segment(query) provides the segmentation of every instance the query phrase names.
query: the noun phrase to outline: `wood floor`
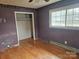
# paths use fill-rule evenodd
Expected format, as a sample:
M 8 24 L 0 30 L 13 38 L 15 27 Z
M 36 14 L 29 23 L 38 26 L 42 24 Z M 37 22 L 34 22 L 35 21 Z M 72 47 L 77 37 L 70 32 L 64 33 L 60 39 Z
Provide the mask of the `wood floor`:
M 20 46 L 14 48 L 10 48 L 5 51 L 6 52 L 1 52 L 0 55 L 0 59 L 79 59 L 77 55 L 73 53 L 71 53 L 68 51 L 55 45 L 52 45 L 39 40 L 34 41 L 31 39 L 27 40 L 20 41 Z

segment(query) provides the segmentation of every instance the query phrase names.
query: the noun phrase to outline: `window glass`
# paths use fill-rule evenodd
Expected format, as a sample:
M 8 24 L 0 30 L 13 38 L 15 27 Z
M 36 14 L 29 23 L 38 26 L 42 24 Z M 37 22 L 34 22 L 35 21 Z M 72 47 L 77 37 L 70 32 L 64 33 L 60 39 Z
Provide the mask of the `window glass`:
M 74 12 L 73 21 L 73 26 L 75 27 L 79 27 L 79 8 L 74 8 Z
M 79 27 L 79 8 L 74 8 L 70 9 L 67 9 L 54 12 L 51 12 L 51 26 L 54 27 L 54 26 L 57 27 Z
M 69 9 L 68 8 L 67 13 L 66 17 L 67 16 L 66 22 L 66 26 L 73 26 L 73 19 L 74 13 L 74 9 Z
M 65 26 L 65 15 L 66 11 L 64 10 L 60 11 L 52 12 L 52 20 L 51 23 L 52 21 L 52 26 Z

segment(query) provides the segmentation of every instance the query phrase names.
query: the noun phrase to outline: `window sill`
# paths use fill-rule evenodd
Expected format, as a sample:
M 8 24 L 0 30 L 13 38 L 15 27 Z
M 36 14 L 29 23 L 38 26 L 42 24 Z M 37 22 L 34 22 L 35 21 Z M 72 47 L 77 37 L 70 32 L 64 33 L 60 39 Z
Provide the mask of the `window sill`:
M 57 29 L 61 29 L 72 30 L 79 30 L 79 27 L 56 27 L 58 26 L 54 27 L 56 26 L 52 26 L 49 28 Z

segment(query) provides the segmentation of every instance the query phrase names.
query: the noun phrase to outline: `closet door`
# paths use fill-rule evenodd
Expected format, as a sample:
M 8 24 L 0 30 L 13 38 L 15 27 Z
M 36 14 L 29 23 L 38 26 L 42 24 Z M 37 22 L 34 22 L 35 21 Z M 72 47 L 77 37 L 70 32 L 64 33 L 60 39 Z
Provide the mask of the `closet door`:
M 16 14 L 17 18 L 17 26 L 18 36 L 19 40 L 28 39 L 26 38 L 31 38 L 32 36 L 32 29 L 31 20 L 32 22 L 30 15 L 28 14 L 22 14 L 18 13 Z

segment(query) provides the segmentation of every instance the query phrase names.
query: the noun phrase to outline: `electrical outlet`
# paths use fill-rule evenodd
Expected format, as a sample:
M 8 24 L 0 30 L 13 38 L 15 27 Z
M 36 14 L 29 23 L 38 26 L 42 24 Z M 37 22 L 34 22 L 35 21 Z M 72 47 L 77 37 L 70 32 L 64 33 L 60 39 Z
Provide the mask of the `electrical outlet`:
M 8 49 L 10 46 L 11 45 L 7 45 Z
M 67 44 L 69 42 L 65 41 L 64 43 Z

